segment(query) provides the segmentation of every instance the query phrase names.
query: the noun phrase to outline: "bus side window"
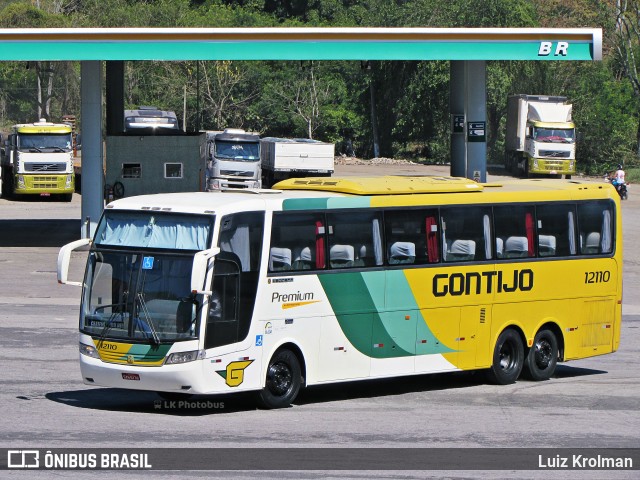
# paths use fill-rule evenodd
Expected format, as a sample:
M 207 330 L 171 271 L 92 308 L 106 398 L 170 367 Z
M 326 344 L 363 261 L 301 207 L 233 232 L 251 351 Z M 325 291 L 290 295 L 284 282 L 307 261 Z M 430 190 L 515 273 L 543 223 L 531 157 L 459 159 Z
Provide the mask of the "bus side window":
M 385 221 L 385 231 L 388 259 L 390 265 L 438 263 L 439 259 L 439 240 L 437 218 L 437 210 L 412 209 L 408 210 L 387 210 L 384 215 Z
M 481 261 L 491 259 L 494 249 L 490 243 L 491 239 L 490 223 L 491 213 L 490 209 L 486 207 L 451 207 L 442 209 L 441 219 L 443 258 L 445 262 Z
M 274 212 L 269 251 L 273 254 L 268 266 L 269 273 L 285 270 L 290 271 L 301 271 L 321 269 L 325 268 L 325 224 L 324 215 L 320 213 L 306 213 Z M 276 262 L 278 256 L 283 257 Z
M 523 205 L 510 205 L 506 206 L 498 206 L 494 207 L 493 212 L 495 235 L 495 245 L 494 250 L 498 259 L 528 258 L 535 256 L 534 241 L 534 210 L 533 206 Z
M 592 201 L 578 204 L 578 215 L 579 237 L 580 253 L 584 255 L 588 255 L 612 253 L 613 237 L 613 220 L 614 216 L 613 207 L 613 203 L 608 201 Z
M 370 266 L 379 266 L 383 264 L 383 257 L 380 212 L 374 211 L 345 211 L 327 213 L 329 260 L 330 268 L 360 268 Z
M 575 214 L 575 207 L 572 205 L 552 204 L 554 205 L 537 205 L 536 210 L 538 249 L 538 255 L 541 257 L 554 256 L 568 256 L 576 253 Z

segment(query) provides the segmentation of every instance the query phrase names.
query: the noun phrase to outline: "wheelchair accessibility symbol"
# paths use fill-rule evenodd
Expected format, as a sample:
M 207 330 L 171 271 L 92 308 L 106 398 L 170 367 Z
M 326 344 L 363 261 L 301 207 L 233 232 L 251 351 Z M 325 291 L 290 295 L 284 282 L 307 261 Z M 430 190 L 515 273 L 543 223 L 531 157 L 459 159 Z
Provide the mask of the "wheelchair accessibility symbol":
M 149 270 L 153 269 L 154 259 L 154 257 L 143 257 L 143 261 L 142 268 L 144 270 Z

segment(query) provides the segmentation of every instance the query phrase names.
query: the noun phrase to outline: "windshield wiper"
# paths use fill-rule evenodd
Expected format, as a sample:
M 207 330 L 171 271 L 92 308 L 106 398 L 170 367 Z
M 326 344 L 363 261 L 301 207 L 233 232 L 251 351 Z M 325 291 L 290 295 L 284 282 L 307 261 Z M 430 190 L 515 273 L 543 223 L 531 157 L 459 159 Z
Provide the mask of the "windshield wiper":
M 122 316 L 122 312 L 113 312 L 110 316 L 108 320 L 106 321 L 104 326 L 98 337 L 99 340 L 98 345 L 102 344 L 104 341 L 108 332 L 111 328 L 112 327 L 112 323 L 118 318 L 118 315 Z
M 156 345 L 160 345 L 160 340 L 150 315 L 145 302 L 142 292 L 138 292 L 137 296 L 140 306 L 140 310 L 144 315 L 144 321 L 149 328 L 150 332 L 143 328 L 144 324 L 140 324 L 140 330 L 147 335 L 147 338 L 151 338 Z M 142 320 L 138 318 L 138 322 Z

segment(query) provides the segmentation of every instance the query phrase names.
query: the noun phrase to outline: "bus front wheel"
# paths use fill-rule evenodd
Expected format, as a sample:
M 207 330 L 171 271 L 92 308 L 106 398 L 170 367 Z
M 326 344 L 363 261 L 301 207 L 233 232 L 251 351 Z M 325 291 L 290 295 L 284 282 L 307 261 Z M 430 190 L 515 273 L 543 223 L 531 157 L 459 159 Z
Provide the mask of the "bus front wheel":
M 269 363 L 267 370 L 265 387 L 259 392 L 259 400 L 263 407 L 270 409 L 288 407 L 290 406 L 297 396 L 302 385 L 302 376 L 300 363 L 297 356 L 291 351 L 286 349 L 276 352 Z
M 503 385 L 514 383 L 517 379 L 522 371 L 524 360 L 524 347 L 519 335 L 514 329 L 506 329 L 499 336 L 494 349 L 492 366 L 488 372 L 488 379 L 493 383 Z
M 532 347 L 530 348 L 525 361 L 525 371 L 528 378 L 537 381 L 548 380 L 553 374 L 557 365 L 558 355 L 558 342 L 555 334 L 550 330 L 546 329 L 542 329 L 535 335 Z

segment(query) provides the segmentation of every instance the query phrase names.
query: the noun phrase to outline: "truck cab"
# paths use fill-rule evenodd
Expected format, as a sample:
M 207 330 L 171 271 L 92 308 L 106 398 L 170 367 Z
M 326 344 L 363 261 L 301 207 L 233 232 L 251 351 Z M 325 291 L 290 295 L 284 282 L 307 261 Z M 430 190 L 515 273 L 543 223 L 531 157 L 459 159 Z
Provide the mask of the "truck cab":
M 2 195 L 9 198 L 15 195 L 37 195 L 47 197 L 53 195 L 61 195 L 65 201 L 71 201 L 75 186 L 72 129 L 70 124 L 48 122 L 42 118 L 38 122 L 14 125 L 10 135 L 5 139 L 0 157 L 0 161 L 2 168 Z
M 576 140 L 575 125 L 571 122 L 551 122 L 533 121 L 528 124 L 525 146 L 527 165 L 527 171 L 531 173 L 563 174 L 568 175 L 575 173 L 575 144 Z
M 517 94 L 508 97 L 507 108 L 507 118 L 505 142 L 505 165 L 508 171 L 515 174 L 521 173 L 526 177 L 534 175 L 571 177 L 576 171 L 576 132 L 572 117 L 572 105 L 568 102 L 566 97 Z
M 206 185 L 208 191 L 218 191 L 228 189 L 257 189 L 261 188 L 260 141 L 259 135 L 252 133 L 248 133 L 242 129 L 236 129 L 228 128 L 221 132 L 215 131 L 207 132 L 207 156 L 208 160 Z

